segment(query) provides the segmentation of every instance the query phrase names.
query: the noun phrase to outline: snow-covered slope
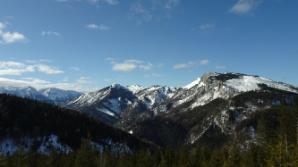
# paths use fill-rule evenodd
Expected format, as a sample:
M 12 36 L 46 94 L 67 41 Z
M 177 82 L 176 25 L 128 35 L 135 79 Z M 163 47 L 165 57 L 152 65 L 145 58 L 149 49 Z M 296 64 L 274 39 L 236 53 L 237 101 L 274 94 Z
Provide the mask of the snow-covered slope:
M 49 99 L 37 90 L 35 88 L 27 86 L 22 87 L 6 86 L 0 86 L 0 93 L 5 94 L 13 95 L 16 96 L 24 98 L 28 98 L 30 99 L 37 100 L 41 101 L 48 102 L 51 100 Z
M 68 90 L 64 90 L 56 88 L 47 88 L 39 90 L 39 92 L 49 99 L 53 101 L 54 103 L 59 104 L 63 104 L 76 98 L 77 98 L 82 95 L 82 93 L 75 91 Z
M 97 91 L 88 93 L 83 95 L 67 104 L 67 107 L 76 109 L 86 113 L 94 117 L 109 123 L 114 120 L 121 120 L 122 115 L 125 111 L 124 118 L 131 114 L 135 116 L 141 114 L 146 111 L 154 111 L 154 107 L 159 105 L 170 99 L 176 92 L 176 88 L 174 88 L 163 86 L 153 86 L 145 88 L 137 85 L 134 85 L 125 87 L 119 84 L 114 84 L 112 85 Z
M 162 103 L 171 98 L 176 92 L 177 88 L 170 87 L 164 86 L 160 86 L 156 85 L 144 89 L 140 91 L 135 94 L 138 98 L 141 101 L 146 105 L 148 109 L 152 109 L 153 107 Z
M 195 80 L 183 87 L 185 89 L 190 89 L 195 86 L 199 84 L 201 80 L 202 79 L 198 78 Z
M 196 80 L 177 92 L 170 101 L 175 105 L 172 106 L 177 107 L 186 104 L 192 108 L 205 105 L 214 100 L 218 98 L 227 99 L 248 91 L 259 91 L 264 89 L 264 86 L 271 88 L 294 93 L 298 93 L 298 89 L 290 85 L 284 83 L 278 82 L 262 77 L 250 75 L 235 73 L 205 73 L 201 78 Z
M 263 84 L 267 86 L 272 88 L 290 92 L 297 93 L 298 93 L 298 90 L 294 88 L 294 87 L 284 83 L 274 81 L 263 77 L 255 76 L 246 76 L 244 75 L 239 78 L 235 79 L 231 79 L 225 82 L 226 85 L 235 89 L 240 92 L 244 92 L 256 90 L 260 90 L 261 89 L 260 84 Z
M 135 94 L 136 93 L 137 93 L 142 90 L 146 88 L 145 87 L 138 85 L 131 85 L 126 87 L 128 88 L 128 89 Z
M 123 86 L 119 84 L 114 84 L 110 86 L 109 86 L 97 91 L 88 93 L 83 95 L 72 101 L 67 104 L 68 107 L 76 109 L 86 113 L 90 115 L 103 121 L 108 122 L 118 118 L 120 116 L 121 112 L 125 110 L 128 106 L 136 104 L 138 100 L 136 96 L 126 87 Z

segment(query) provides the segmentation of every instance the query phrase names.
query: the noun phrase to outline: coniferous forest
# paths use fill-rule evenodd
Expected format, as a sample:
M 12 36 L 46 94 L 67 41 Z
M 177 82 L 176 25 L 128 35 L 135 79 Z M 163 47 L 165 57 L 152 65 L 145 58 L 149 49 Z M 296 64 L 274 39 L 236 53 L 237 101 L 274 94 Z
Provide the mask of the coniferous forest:
M 256 112 L 252 118 L 247 120 L 244 124 L 252 124 L 257 127 L 255 140 L 244 146 L 243 143 L 236 142 L 227 144 L 220 147 L 206 147 L 198 145 L 184 146 L 174 148 L 148 147 L 144 145 L 138 147 L 135 151 L 126 153 L 122 152 L 116 152 L 107 148 L 100 151 L 96 150 L 85 140 L 80 140 L 80 145 L 70 153 L 61 153 L 54 149 L 47 154 L 40 154 L 34 151 L 27 152 L 20 150 L 13 154 L 0 156 L 0 166 L 3 167 L 92 167 L 184 167 L 237 167 L 241 166 L 246 167 L 294 167 L 298 166 L 298 107 L 296 102 L 296 105 L 290 106 L 280 106 L 262 111 Z M 33 101 L 29 101 L 17 98 L 1 95 L 1 102 L 10 103 L 21 103 L 21 101 L 25 101 L 26 106 L 30 106 L 34 108 L 52 108 L 53 106 Z M 18 131 L 11 131 L 11 129 L 18 129 L 18 127 L 4 129 L 5 124 L 2 119 L 2 124 L 1 133 L 12 133 Z M 81 121 L 87 121 L 93 126 L 93 121 L 86 118 L 79 118 L 77 116 L 68 118 L 70 119 L 78 118 Z M 18 105 L 15 112 L 10 112 L 18 115 L 18 111 L 22 112 Z M 1 120 L 5 115 L 5 108 L 2 108 Z M 96 137 L 91 132 L 86 138 Z M 57 118 L 62 115 L 56 113 Z M 63 130 L 58 130 L 59 133 L 63 133 Z M 46 111 L 46 115 L 51 113 Z M 26 119 L 25 116 L 21 119 Z

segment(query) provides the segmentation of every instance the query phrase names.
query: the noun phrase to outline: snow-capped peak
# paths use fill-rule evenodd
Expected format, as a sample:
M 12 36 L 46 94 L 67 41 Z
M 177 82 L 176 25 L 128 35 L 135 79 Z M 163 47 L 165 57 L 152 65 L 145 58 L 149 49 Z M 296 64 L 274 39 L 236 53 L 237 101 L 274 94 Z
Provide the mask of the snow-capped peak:
M 237 73 L 207 73 L 202 76 L 200 80 L 198 79 L 186 86 L 173 97 L 175 100 L 174 106 L 176 107 L 187 102 L 193 101 L 191 105 L 191 108 L 204 105 L 212 101 L 217 98 L 228 99 L 235 96 L 245 92 L 254 91 L 261 91 L 265 88 L 262 86 L 267 86 L 267 87 L 285 91 L 296 93 L 298 93 L 298 89 L 286 84 L 278 82 L 265 78 L 257 76 Z M 197 85 L 196 89 L 190 89 L 196 86 Z
M 124 88 L 127 89 L 125 87 L 120 84 L 116 83 L 113 83 L 111 86 L 111 88 L 117 88 L 115 89 Z
M 183 87 L 185 89 L 189 89 L 193 87 L 194 87 L 194 86 L 199 84 L 201 80 L 202 79 L 198 78 L 197 79 Z
M 135 94 L 136 93 L 137 93 L 142 90 L 146 88 L 145 87 L 138 85 L 131 85 L 126 87 L 128 88 L 128 89 Z

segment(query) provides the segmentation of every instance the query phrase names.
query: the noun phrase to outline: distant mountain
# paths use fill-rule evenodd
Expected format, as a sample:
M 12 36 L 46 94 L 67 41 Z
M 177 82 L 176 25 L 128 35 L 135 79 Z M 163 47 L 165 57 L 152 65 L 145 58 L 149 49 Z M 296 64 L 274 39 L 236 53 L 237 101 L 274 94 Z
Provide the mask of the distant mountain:
M 83 95 L 76 99 L 68 103 L 66 106 L 70 108 L 76 109 L 85 113 L 93 117 L 105 122 L 109 124 L 113 124 L 119 121 L 124 117 L 131 119 L 131 116 L 126 115 L 141 115 L 152 109 L 160 104 L 164 102 L 174 95 L 176 90 L 177 89 L 163 86 L 154 86 L 146 88 L 134 85 L 126 87 L 119 84 L 114 84 L 112 85 L 97 91 L 88 93 Z M 138 113 L 143 110 L 145 112 Z M 125 112 L 128 111 L 129 113 Z
M 63 105 L 68 102 L 78 97 L 83 94 L 83 93 L 75 91 L 59 89 L 57 88 L 46 88 L 38 90 L 35 88 L 29 86 L 23 85 L 24 86 L 17 85 L 19 86 L 7 85 L 2 85 L 0 82 L 0 94 L 5 94 L 14 95 L 19 97 L 31 99 L 60 105 Z
M 26 151 L 30 150 L 45 154 L 49 153 L 53 149 L 65 153 L 73 151 L 79 148 L 82 142 L 86 141 L 91 144 L 94 148 L 99 150 L 108 149 L 115 152 L 123 152 L 130 153 L 142 148 L 144 149 L 153 148 L 151 144 L 149 144 L 119 130 L 113 128 L 73 110 L 63 109 L 49 104 L 7 95 L 0 95 L 0 154 L 11 154 L 20 149 Z
M 0 92 L 1 94 L 5 94 L 14 95 L 19 97 L 33 99 L 33 100 L 37 100 L 45 102 L 50 102 L 51 100 L 45 96 L 40 92 L 34 88 L 29 86 L 20 87 L 8 86 L 0 86 Z
M 56 104 L 64 104 L 72 100 L 77 98 L 83 94 L 83 93 L 75 91 L 68 90 L 64 90 L 56 88 L 46 88 L 39 90 L 40 93 L 52 101 Z

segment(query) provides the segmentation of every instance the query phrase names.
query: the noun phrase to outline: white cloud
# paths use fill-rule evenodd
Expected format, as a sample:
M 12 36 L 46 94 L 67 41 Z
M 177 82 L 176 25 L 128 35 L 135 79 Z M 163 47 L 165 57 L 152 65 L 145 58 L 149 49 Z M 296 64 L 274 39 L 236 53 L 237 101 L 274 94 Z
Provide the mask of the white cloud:
M 0 76 L 6 75 L 10 75 L 19 76 L 23 74 L 24 73 L 29 72 L 33 72 L 33 69 L 29 68 L 14 69 L 10 68 L 11 69 L 0 69 Z
M 57 68 L 46 64 L 37 63 L 31 64 L 33 63 L 27 63 L 11 61 L 0 61 L 0 76 L 7 75 L 15 76 L 19 76 L 25 73 L 29 73 L 38 72 L 50 75 L 61 74 L 65 72 Z
M 25 83 L 26 81 L 30 83 L 33 83 L 35 85 L 44 85 L 52 83 L 51 82 L 44 80 L 36 78 L 26 77 L 28 78 L 24 78 Z
M 132 71 L 138 67 L 134 64 L 132 63 L 117 63 L 113 65 L 113 70 L 115 71 L 124 72 L 128 72 Z
M 160 78 L 164 76 L 158 73 L 152 73 L 150 74 L 145 74 L 145 77 L 148 78 Z
M 173 68 L 177 70 L 182 69 L 187 69 L 196 67 L 200 65 L 202 66 L 203 65 L 207 65 L 209 64 L 209 60 L 205 59 L 198 61 L 190 61 L 186 63 L 181 63 L 173 65 Z
M 0 61 L 0 68 L 11 67 L 20 67 L 24 66 L 24 64 L 19 62 L 11 61 Z
M 183 69 L 190 68 L 194 66 L 194 63 L 190 62 L 186 63 L 175 64 L 173 67 L 175 69 Z
M 180 2 L 180 0 L 153 0 L 155 3 L 161 5 L 163 8 L 168 9 L 172 9 L 178 6 Z
M 179 5 L 180 1 L 181 0 L 150 0 L 148 1 L 137 1 L 133 2 L 130 6 L 130 13 L 129 15 L 131 19 L 136 20 L 137 24 L 147 23 L 153 20 L 157 20 L 159 21 L 162 19 L 167 18 L 167 19 L 171 18 L 171 12 Z
M 104 4 L 111 5 L 115 5 L 119 4 L 119 0 L 55 0 L 58 2 L 87 2 L 93 4 Z
M 212 30 L 217 26 L 214 24 L 201 24 L 199 27 L 200 30 L 203 31 L 207 31 Z
M 4 30 L 6 26 L 4 23 L 0 22 L 0 32 Z
M 79 72 L 80 70 L 80 68 L 76 67 L 70 67 L 69 69 L 73 71 Z
M 152 20 L 153 16 L 152 12 L 148 9 L 146 9 L 144 5 L 142 3 L 138 2 L 133 4 L 130 7 L 131 17 L 132 17 L 136 19 L 137 19 L 138 24 L 140 24 L 144 22 L 148 22 Z
M 230 12 L 241 15 L 249 13 L 256 9 L 262 2 L 264 0 L 238 0 L 238 1 L 230 10 Z
M 23 74 L 24 73 L 28 72 L 32 72 L 35 70 L 30 66 L 26 66 L 24 63 L 12 61 L 0 61 L 0 76 L 3 75 L 12 75 L 19 76 Z
M 102 3 L 110 5 L 115 5 L 119 4 L 119 1 L 117 0 L 85 0 L 91 3 L 96 3 L 94 4 L 98 3 Z
M 17 87 L 30 86 L 30 84 L 35 84 L 31 82 L 30 81 L 22 80 L 13 79 L 5 78 L 1 78 L 0 76 L 0 85 L 3 86 L 10 86 Z
M 214 68 L 219 69 L 226 69 L 226 66 L 224 65 L 218 65 Z
M 204 59 L 200 61 L 200 65 L 205 65 L 209 64 L 209 60 L 205 59 Z
M 18 32 L 0 32 L 0 38 L 1 38 L 0 42 L 6 44 L 10 44 L 20 42 L 25 40 L 27 38 L 24 35 Z
M 97 29 L 98 27 L 98 25 L 94 24 L 90 24 L 86 25 L 86 28 L 91 29 Z
M 60 74 L 64 73 L 63 71 L 58 69 L 55 67 L 50 66 L 45 64 L 35 64 L 37 65 L 32 65 L 33 69 L 34 67 L 36 71 L 50 75 Z
M 115 59 L 111 58 L 106 58 L 106 60 L 110 62 L 112 65 L 112 67 L 113 71 L 122 72 L 131 72 L 131 71 L 139 69 L 140 70 L 149 70 L 151 69 L 153 65 L 151 63 L 147 63 L 140 60 L 133 59 L 129 59 L 125 60 L 122 62 L 117 62 Z
M 86 28 L 91 30 L 106 31 L 110 30 L 110 27 L 106 25 L 102 24 L 99 25 L 91 23 L 91 24 L 86 25 Z
M 90 91 L 95 89 L 97 87 L 94 87 L 93 82 L 86 77 L 81 77 L 77 79 L 72 82 L 59 82 L 55 83 L 37 78 L 26 78 L 18 79 L 4 78 L 0 77 L 0 86 L 4 86 L 23 87 L 30 86 L 38 89 L 45 88 L 53 87 L 68 90 L 86 91 Z
M 112 79 L 108 78 L 104 79 L 105 82 L 112 82 Z
M 27 40 L 26 39 L 25 35 L 21 34 L 23 33 L 17 32 L 11 32 L 6 30 L 7 28 L 5 23 L 0 22 L 0 43 L 6 44 L 10 44 L 20 42 Z
M 57 36 L 58 37 L 62 35 L 58 32 L 52 31 L 42 31 L 41 34 L 43 36 Z

